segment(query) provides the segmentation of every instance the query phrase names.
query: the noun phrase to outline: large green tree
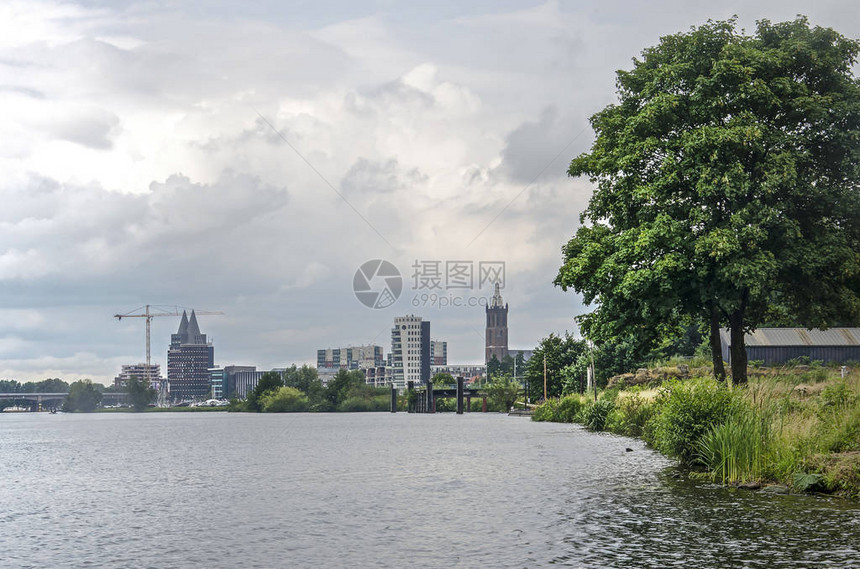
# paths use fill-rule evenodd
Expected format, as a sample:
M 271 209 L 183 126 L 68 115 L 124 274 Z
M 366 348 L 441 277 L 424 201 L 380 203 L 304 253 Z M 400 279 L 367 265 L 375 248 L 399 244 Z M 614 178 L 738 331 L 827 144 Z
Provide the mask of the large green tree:
M 357 394 L 367 388 L 364 372 L 360 370 L 349 370 L 341 369 L 327 384 L 325 388 L 325 398 L 330 405 L 331 410 L 337 410 L 338 406 L 348 398 Z
M 521 387 L 519 383 L 514 380 L 510 374 L 504 374 L 492 378 L 486 387 L 487 396 L 495 408 L 506 411 L 512 408 L 518 397 L 521 391 Z
M 690 317 L 708 322 L 716 375 L 721 373 L 719 329 L 730 329 L 732 376 L 737 383 L 746 381 L 745 333 L 786 314 L 808 327 L 825 327 L 860 316 L 860 82 L 850 73 L 860 45 L 829 29 L 811 26 L 803 17 L 781 24 L 759 21 L 754 36 L 737 30 L 735 21 L 710 22 L 689 32 L 663 37 L 657 46 L 646 50 L 630 71 L 617 72 L 618 101 L 590 118 L 597 137 L 590 151 L 571 161 L 570 176 L 588 175 L 596 187 L 576 234 L 564 248 L 564 262 L 554 283 L 565 289 L 575 289 L 598 308 L 580 321 L 586 334 L 598 342 L 614 335 L 631 335 L 642 346 L 652 345 Z
M 447 373 L 436 373 L 431 379 L 431 384 L 435 387 L 443 388 L 451 386 L 456 384 L 456 380 L 451 374 Z
M 154 400 L 157 394 L 156 390 L 152 388 L 146 380 L 133 376 L 129 378 L 126 387 L 126 391 L 128 395 L 129 404 L 136 411 L 141 411 L 149 406 Z
M 73 382 L 70 386 L 68 393 L 62 407 L 63 411 L 70 412 L 78 411 L 87 412 L 94 411 L 101 401 L 102 395 L 94 386 L 94 384 L 88 379 Z
M 576 339 L 569 335 L 562 337 L 552 334 L 542 340 L 535 349 L 531 358 L 525 364 L 524 376 L 526 380 L 528 396 L 533 400 L 543 398 L 544 388 L 544 365 L 546 361 L 546 377 L 547 397 L 559 397 L 563 392 L 566 376 L 566 369 L 576 364 L 580 357 L 587 352 L 587 347 L 584 341 Z
M 248 393 L 246 404 L 248 410 L 258 412 L 262 411 L 261 399 L 265 394 L 271 391 L 275 391 L 284 386 L 284 381 L 281 373 L 274 371 L 270 371 L 262 374 L 255 388 Z

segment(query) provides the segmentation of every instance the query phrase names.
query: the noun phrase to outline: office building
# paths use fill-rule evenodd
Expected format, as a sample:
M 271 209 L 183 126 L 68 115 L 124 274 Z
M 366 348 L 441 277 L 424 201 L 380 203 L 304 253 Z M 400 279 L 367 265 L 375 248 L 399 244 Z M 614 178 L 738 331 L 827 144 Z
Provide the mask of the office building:
M 447 348 L 447 341 L 440 341 L 432 340 L 430 345 L 431 361 L 431 365 L 442 366 L 447 365 L 448 361 Z
M 244 398 L 239 392 L 237 385 L 237 375 L 240 373 L 256 373 L 256 366 L 242 366 L 230 365 L 232 366 L 217 367 L 209 369 L 211 386 L 211 397 L 215 399 L 221 399 Z M 255 382 L 246 380 L 242 384 L 242 392 L 247 394 L 247 385 L 251 383 L 256 386 Z M 250 378 L 256 376 L 244 376 Z
M 385 360 L 383 354 L 383 347 L 375 345 L 363 345 L 338 348 L 333 348 L 321 349 L 317 351 L 317 369 L 345 369 L 349 370 L 358 369 L 363 369 L 385 365 Z
M 211 380 L 209 370 L 214 367 L 214 347 L 200 331 L 195 313 L 192 309 L 190 320 L 184 310 L 177 334 L 171 334 L 171 342 L 168 351 L 168 368 L 167 373 L 171 399 L 176 400 L 187 400 L 204 399 L 210 397 L 211 391 Z

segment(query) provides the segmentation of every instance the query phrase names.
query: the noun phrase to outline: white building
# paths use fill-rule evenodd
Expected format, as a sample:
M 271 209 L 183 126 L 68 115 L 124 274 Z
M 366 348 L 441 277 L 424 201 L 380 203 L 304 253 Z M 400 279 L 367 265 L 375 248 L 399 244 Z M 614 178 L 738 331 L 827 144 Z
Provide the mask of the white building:
M 430 323 L 417 316 L 410 315 L 395 318 L 391 339 L 391 373 L 392 383 L 399 389 L 405 388 L 410 381 L 417 385 L 429 382 L 431 358 L 430 351 Z
M 450 374 L 453 378 L 463 377 L 467 382 L 475 378 L 482 379 L 486 377 L 487 370 L 486 365 L 474 364 L 464 364 L 460 365 L 455 364 L 451 365 L 435 365 L 431 366 L 431 370 L 432 376 L 442 373 Z
M 114 378 L 114 387 L 125 387 L 128 381 L 132 377 L 136 377 L 140 380 L 144 380 L 149 379 L 151 388 L 159 390 L 163 379 L 160 372 L 160 364 L 150 364 L 147 371 L 147 363 L 138 363 L 140 364 L 122 365 L 120 374 Z

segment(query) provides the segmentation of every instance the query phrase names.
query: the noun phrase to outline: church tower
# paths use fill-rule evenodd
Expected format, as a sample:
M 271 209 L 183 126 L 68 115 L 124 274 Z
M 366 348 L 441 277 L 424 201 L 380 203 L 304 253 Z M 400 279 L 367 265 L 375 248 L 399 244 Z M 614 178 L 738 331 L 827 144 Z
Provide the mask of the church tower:
M 486 309 L 485 357 L 488 364 L 494 355 L 500 362 L 508 353 L 508 328 L 507 323 L 508 305 L 504 303 L 500 293 L 500 286 L 498 282 L 495 285 L 495 291 L 490 304 Z

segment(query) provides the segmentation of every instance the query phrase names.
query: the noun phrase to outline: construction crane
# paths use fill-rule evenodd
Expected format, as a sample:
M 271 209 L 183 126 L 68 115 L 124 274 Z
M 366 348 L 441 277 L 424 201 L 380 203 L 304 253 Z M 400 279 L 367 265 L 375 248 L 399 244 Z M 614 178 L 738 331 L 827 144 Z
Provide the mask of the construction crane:
M 150 346 L 151 330 L 151 321 L 153 317 L 176 316 L 181 316 L 180 309 L 186 311 L 191 309 L 178 306 L 150 305 L 146 305 L 124 314 L 116 314 L 113 316 L 120 321 L 124 318 L 145 318 L 146 340 L 146 359 L 145 378 L 147 387 L 151 385 L 150 375 L 151 367 L 151 350 Z M 161 407 L 166 406 L 168 397 L 167 386 L 167 380 L 161 382 L 158 399 L 158 405 Z M 223 312 L 193 311 L 198 315 L 223 315 Z

